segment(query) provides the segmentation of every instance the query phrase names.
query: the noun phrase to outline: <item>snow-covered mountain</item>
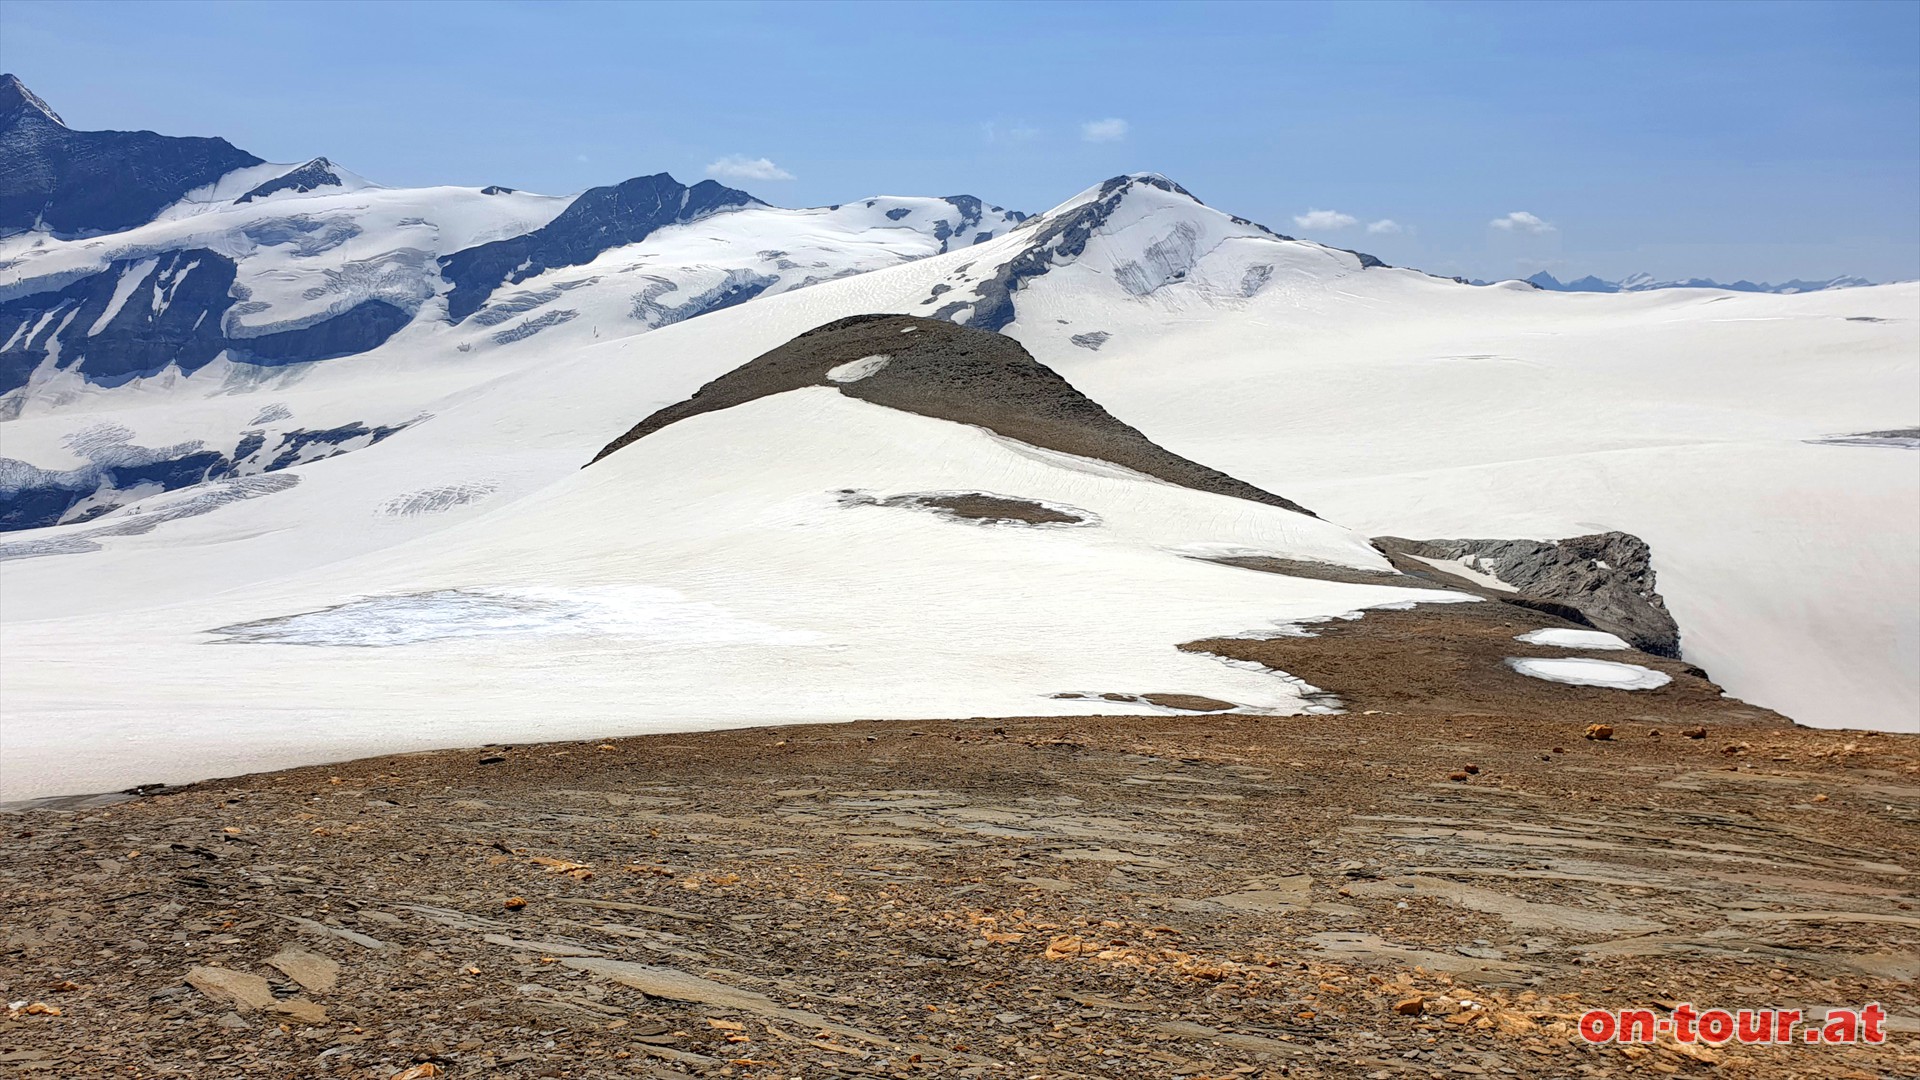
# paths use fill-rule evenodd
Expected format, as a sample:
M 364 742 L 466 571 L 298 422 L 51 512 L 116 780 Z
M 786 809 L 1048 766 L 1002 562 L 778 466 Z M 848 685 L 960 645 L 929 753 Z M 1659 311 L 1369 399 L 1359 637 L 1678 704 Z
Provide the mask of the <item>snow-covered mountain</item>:
M 81 413 L 157 396 L 184 403 L 292 384 L 323 362 L 376 354 L 384 367 L 453 349 L 469 379 L 485 378 L 496 353 L 521 354 L 536 334 L 546 347 L 642 332 L 751 299 L 967 246 L 1001 233 L 1025 217 L 970 197 L 879 198 L 819 209 L 783 210 L 708 180 L 688 187 L 663 173 L 560 198 L 497 188 L 383 189 L 321 157 L 291 166 L 209 154 L 205 141 L 69 129 L 11 75 L 1 84 L 0 145 L 35 184 L 1 222 L 0 313 L 0 418 Z M 0 461 L 0 530 L 83 520 L 141 497 L 207 480 L 268 472 L 380 441 L 416 416 L 373 392 L 317 415 L 183 405 L 197 417 L 184 440 L 157 447 L 117 435 L 79 438 L 62 468 L 28 465 L 16 451 Z M 156 195 L 120 215 L 129 225 L 104 233 L 98 213 L 72 229 L 63 192 L 120 189 Z M 110 180 L 116 156 L 133 160 L 124 185 Z M 179 182 L 157 184 L 155 170 Z
M 1 431 L 0 496 L 17 529 L 0 540 L 1 797 L 120 786 L 407 748 L 812 719 L 1081 713 L 1158 707 L 1099 698 L 1110 691 L 1200 694 L 1270 715 L 1331 707 L 1311 686 L 1176 647 L 1441 594 L 1398 587 L 1370 537 L 1532 539 L 1632 533 L 1635 583 L 1655 574 L 1682 651 L 1736 695 L 1822 725 L 1920 727 L 1920 582 L 1920 485 L 1898 440 L 1822 441 L 1920 423 L 1920 285 L 1786 295 L 1671 291 L 1574 298 L 1520 284 L 1478 289 L 1273 232 L 1204 205 L 1171 179 L 1142 173 L 1111 179 L 1030 220 L 965 199 L 883 199 L 785 211 L 724 188 L 651 177 L 565 199 L 463 189 L 285 188 L 236 203 L 270 178 L 238 178 L 111 237 L 62 239 L 43 230 L 8 240 L 8 303 L 43 297 L 0 330 L 40 351 Z M 165 260 L 188 249 L 232 260 L 218 354 L 186 370 L 148 333 L 156 370 L 90 379 L 91 343 L 131 309 L 164 317 L 199 272 Z M 306 329 L 375 301 L 408 314 L 378 345 L 339 356 L 263 364 L 237 344 L 262 325 Z M 304 257 L 245 230 L 297 216 L 353 235 Z M 1627 595 L 1609 555 L 1578 559 L 1584 587 Z M 86 279 L 112 286 L 106 301 L 44 298 Z M 1499 560 L 1467 553 L 1459 569 L 1503 583 Z M 1252 559 L 1322 571 L 1260 574 L 1223 561 Z M 1541 550 L 1489 542 L 1426 551 Z
M 1792 294 L 1834 289 L 1869 286 L 1875 283 L 1863 278 L 1846 276 L 1819 281 L 1795 279 L 1777 284 L 1742 280 L 1727 284 L 1704 278 L 1693 278 L 1681 280 L 1662 280 L 1645 273 L 1637 273 L 1622 279 L 1610 281 L 1590 275 L 1563 283 L 1545 270 L 1523 279 L 1542 289 L 1553 291 L 1610 293 L 1682 288 L 1719 290 L 1733 292 Z

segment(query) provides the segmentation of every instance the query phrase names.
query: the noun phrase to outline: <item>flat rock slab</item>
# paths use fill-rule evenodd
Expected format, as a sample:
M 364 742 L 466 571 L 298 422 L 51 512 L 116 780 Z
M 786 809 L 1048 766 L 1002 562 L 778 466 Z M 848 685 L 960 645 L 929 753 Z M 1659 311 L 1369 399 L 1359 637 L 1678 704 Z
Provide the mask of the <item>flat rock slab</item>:
M 386 943 L 370 936 L 345 928 L 333 926 L 299 916 L 280 915 L 279 917 L 312 932 L 335 937 L 354 943 L 371 950 L 378 950 L 386 948 Z
M 1282 912 L 1298 910 L 1310 903 L 1310 889 L 1313 878 L 1309 875 L 1301 874 L 1267 880 L 1255 883 L 1260 887 L 1209 897 L 1210 902 L 1232 910 L 1260 912 Z
M 1437 878 L 1421 877 L 1401 877 L 1384 881 L 1358 882 L 1348 888 L 1353 896 L 1392 899 L 1423 897 L 1442 899 L 1468 909 L 1496 915 L 1516 927 L 1601 936 L 1654 933 L 1667 929 L 1663 924 L 1625 913 L 1532 902 L 1493 890 Z
M 189 971 L 186 978 L 188 984 L 206 996 L 222 1004 L 230 1005 L 243 1012 L 267 1009 L 277 1002 L 267 979 L 257 975 L 223 968 L 196 966 Z
M 1247 1053 L 1276 1057 L 1299 1057 L 1308 1053 L 1304 1048 L 1266 1037 L 1222 1031 L 1200 1024 L 1182 1021 L 1161 1023 L 1154 1026 L 1153 1032 L 1183 1040 L 1209 1042 Z
M 603 977 L 640 991 L 649 996 L 709 1005 L 722 1009 L 746 1012 L 830 1031 L 836 1034 L 879 1045 L 893 1045 L 886 1037 L 837 1023 L 821 1015 L 780 1005 L 765 995 L 663 966 L 596 958 L 572 958 L 564 961 L 567 966 Z
M 330 958 L 297 946 L 287 946 L 265 961 L 310 992 L 323 993 L 330 991 L 336 986 L 341 966 Z
M 301 998 L 277 999 L 267 979 L 257 975 L 224 968 L 197 966 L 190 970 L 186 978 L 189 985 L 216 1002 L 233 1006 L 239 1012 L 266 1011 L 278 1014 L 300 1023 L 317 1024 L 326 1022 L 325 1007 Z
M 1537 969 L 1508 961 L 1479 959 L 1396 944 L 1373 934 L 1353 932 L 1326 932 L 1310 935 L 1308 940 L 1329 954 L 1352 958 L 1363 963 L 1402 967 L 1418 966 L 1459 976 L 1477 976 L 1493 981 L 1517 981 L 1517 977 L 1530 973 Z
M 573 957 L 596 957 L 605 955 L 602 951 L 568 943 L 516 939 L 505 935 L 490 934 L 483 937 L 487 943 L 526 952 L 537 953 L 548 956 Z

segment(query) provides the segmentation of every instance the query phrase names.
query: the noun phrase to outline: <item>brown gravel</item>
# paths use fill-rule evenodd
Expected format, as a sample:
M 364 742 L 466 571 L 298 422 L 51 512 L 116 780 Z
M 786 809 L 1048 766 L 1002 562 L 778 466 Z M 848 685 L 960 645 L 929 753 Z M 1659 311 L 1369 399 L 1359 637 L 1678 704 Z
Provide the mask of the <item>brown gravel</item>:
M 1790 728 L 1665 661 L 1673 686 L 1637 694 L 1500 680 L 1499 655 L 1528 655 L 1493 604 L 1466 616 L 1390 611 L 1328 626 L 1325 637 L 1232 645 L 1343 695 L 1344 715 L 1280 718 L 1244 714 L 872 723 L 733 731 L 418 754 L 219 781 L 124 802 L 0 816 L 0 991 L 0 1069 L 32 1076 L 411 1077 L 1025 1077 L 1920 1076 L 1920 899 L 1920 737 Z M 1896 1017 L 1883 1047 L 1587 1047 L 1570 1025 L 1585 1007 L 1852 1006 L 1877 999 Z M 1606 743 L 1580 737 L 1601 720 L 1616 730 Z

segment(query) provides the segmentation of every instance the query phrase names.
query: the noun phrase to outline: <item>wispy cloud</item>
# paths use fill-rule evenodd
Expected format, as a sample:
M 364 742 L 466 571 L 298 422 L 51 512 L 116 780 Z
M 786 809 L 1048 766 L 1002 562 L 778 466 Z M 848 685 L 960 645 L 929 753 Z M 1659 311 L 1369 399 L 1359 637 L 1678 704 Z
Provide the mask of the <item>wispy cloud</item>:
M 706 174 L 711 177 L 730 180 L 779 181 L 794 180 L 795 176 L 765 157 L 750 159 L 742 155 L 729 155 L 716 160 L 706 167 Z
M 1129 132 L 1129 125 L 1126 120 L 1118 118 L 1108 118 L 1086 122 L 1081 125 L 1082 140 L 1090 142 L 1112 142 L 1124 140 Z
M 1371 234 L 1397 234 L 1407 231 L 1405 227 L 1391 219 L 1382 219 L 1369 223 L 1366 227 L 1366 231 Z
M 1023 121 L 1005 122 L 990 120 L 981 124 L 984 140 L 989 143 L 1028 143 L 1037 139 L 1043 134 L 1040 129 Z
M 1503 217 L 1494 219 L 1489 223 L 1491 227 L 1510 232 L 1521 232 L 1536 235 L 1551 233 L 1557 231 L 1555 226 L 1532 213 L 1524 211 L 1514 211 Z
M 1357 224 L 1358 219 L 1350 214 L 1332 210 L 1311 209 L 1304 214 L 1293 217 L 1294 224 L 1302 230 L 1329 231 L 1347 228 Z

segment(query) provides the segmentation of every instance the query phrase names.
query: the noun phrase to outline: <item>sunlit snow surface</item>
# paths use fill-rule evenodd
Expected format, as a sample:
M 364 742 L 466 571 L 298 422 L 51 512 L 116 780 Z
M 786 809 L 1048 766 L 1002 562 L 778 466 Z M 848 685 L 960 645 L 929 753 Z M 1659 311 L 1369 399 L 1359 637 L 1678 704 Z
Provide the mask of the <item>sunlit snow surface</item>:
M 48 555 L 0 563 L 0 798 L 101 790 L 420 748 L 811 720 L 1061 714 L 1118 706 L 1052 699 L 1057 691 L 1192 692 L 1279 714 L 1314 706 L 1297 681 L 1180 652 L 1178 644 L 1451 594 L 1294 578 L 1202 562 L 1184 553 L 1223 552 L 1385 570 L 1366 536 L 1557 538 L 1618 527 L 1646 538 L 1687 654 L 1732 694 L 1810 723 L 1920 729 L 1920 493 L 1910 452 L 1807 444 L 1809 436 L 1911 427 L 1920 373 L 1920 284 L 1771 297 L 1691 290 L 1601 296 L 1474 288 L 1404 270 L 1363 269 L 1351 254 L 1273 239 L 1174 194 L 1142 190 L 1094 237 L 1079 260 L 1021 284 L 1011 335 L 1119 418 L 1169 449 L 1311 506 L 1321 519 L 1194 491 L 813 388 L 678 422 L 583 470 L 608 440 L 751 358 L 827 321 L 868 312 L 928 313 L 933 286 L 987 275 L 1022 251 L 1028 231 L 912 262 L 887 247 L 885 202 L 847 229 L 844 213 L 725 214 L 557 274 L 579 317 L 508 344 L 426 319 L 370 354 L 259 375 L 220 369 L 77 392 L 4 424 L 5 453 L 47 470 L 75 467 L 71 436 L 101 423 L 125 426 L 140 446 L 172 446 L 282 409 L 308 428 L 433 416 L 372 447 L 281 472 L 299 484 L 138 530 L 105 529 L 109 519 L 12 534 Z M 433 620 L 519 624 L 484 598 L 662 588 L 749 625 L 817 638 L 703 643 L 617 632 L 518 629 L 369 648 L 223 644 L 212 628 L 303 618 L 378 597 L 477 596 L 468 615 L 355 613 L 387 627 Z M 627 314 L 640 275 L 805 247 L 842 268 L 878 268 L 651 329 Z M 966 490 L 1085 510 L 1097 525 L 983 528 L 930 513 L 840 504 L 849 488 L 874 496 Z M 891 235 L 925 253 L 927 235 L 900 228 Z M 1072 338 L 1105 333 L 1097 354 Z
M 1444 572 L 1473 582 L 1494 591 L 1510 593 L 1518 593 L 1516 588 L 1480 568 L 1482 560 L 1477 555 L 1462 559 L 1442 559 L 1411 555 L 1410 557 Z
M 1623 650 L 1633 648 L 1629 643 L 1613 634 L 1602 631 L 1561 628 L 1545 628 L 1516 636 L 1515 640 L 1532 644 L 1574 649 Z
M 1520 674 L 1547 681 L 1571 685 L 1599 687 L 1626 690 L 1643 690 L 1656 689 L 1671 682 L 1671 677 L 1664 673 L 1638 665 L 1584 658 L 1547 659 L 1531 658 L 1507 658 L 1506 664 Z

